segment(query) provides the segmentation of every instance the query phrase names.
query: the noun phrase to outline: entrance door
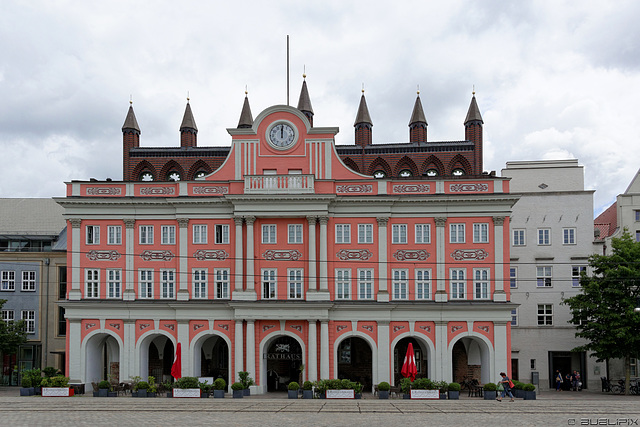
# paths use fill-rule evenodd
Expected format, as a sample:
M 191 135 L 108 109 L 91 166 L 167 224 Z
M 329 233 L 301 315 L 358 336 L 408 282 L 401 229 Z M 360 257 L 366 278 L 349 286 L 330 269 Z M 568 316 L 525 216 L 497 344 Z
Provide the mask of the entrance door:
M 301 369 L 302 363 L 302 350 L 297 340 L 291 337 L 285 336 L 278 337 L 270 344 L 266 355 L 267 363 L 267 391 L 286 391 L 289 383 L 293 381 L 300 383 L 302 379 L 302 373 Z
M 342 379 L 348 379 L 363 384 L 363 389 L 368 390 L 372 389 L 372 351 L 369 345 L 364 339 L 356 337 L 350 337 L 342 341 L 339 346 L 337 351 L 338 369 L 338 374 L 337 378 Z

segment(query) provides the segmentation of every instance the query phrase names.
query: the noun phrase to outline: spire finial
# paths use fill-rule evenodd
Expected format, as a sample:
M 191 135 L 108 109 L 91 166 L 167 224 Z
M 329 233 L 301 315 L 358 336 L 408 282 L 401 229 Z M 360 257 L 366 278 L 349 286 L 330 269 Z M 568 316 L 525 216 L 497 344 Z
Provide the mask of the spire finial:
M 420 93 L 420 88 L 418 83 L 417 88 L 417 95 L 421 94 Z
M 189 91 L 187 91 L 187 96 L 186 100 L 187 98 L 187 103 L 189 103 L 190 99 Z
M 362 83 L 362 88 L 361 91 L 363 95 L 365 91 L 364 84 L 365 83 Z
M 475 96 L 475 85 L 472 85 L 472 96 Z
M 303 79 L 306 79 L 306 64 L 303 64 Z
M 249 95 L 248 94 L 248 87 L 249 86 L 245 85 L 245 96 Z
M 132 94 L 130 94 L 130 105 L 132 105 Z

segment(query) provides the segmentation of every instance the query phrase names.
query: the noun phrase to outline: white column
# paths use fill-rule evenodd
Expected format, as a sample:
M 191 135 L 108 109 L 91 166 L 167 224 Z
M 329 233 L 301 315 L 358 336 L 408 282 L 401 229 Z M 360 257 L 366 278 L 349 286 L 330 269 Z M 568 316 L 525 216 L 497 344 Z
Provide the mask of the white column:
M 374 384 L 378 384 L 383 381 L 390 382 L 391 384 L 390 373 L 392 365 L 390 359 L 389 336 L 389 321 L 377 321 L 377 357 L 378 361 L 376 371 L 373 376 L 373 380 Z
M 328 321 L 321 321 L 321 327 L 320 358 L 320 379 L 329 379 L 329 366 L 330 362 L 329 347 L 329 338 Z
M 123 300 L 128 301 L 132 301 L 136 299 L 135 284 L 135 266 L 134 268 L 135 255 L 134 251 L 135 235 L 134 231 L 135 219 L 130 218 L 126 218 L 123 220 L 125 227 L 125 284 L 125 288 L 123 292 Z
M 189 218 L 178 218 L 177 220 L 179 227 L 179 246 L 177 255 L 179 258 L 179 271 L 178 275 L 179 281 L 179 289 L 177 293 L 177 300 L 185 301 L 189 300 L 188 281 L 189 274 L 188 269 L 188 261 L 189 257 L 188 250 L 188 228 Z
M 329 218 L 327 216 L 319 217 L 320 226 L 319 265 L 320 276 L 319 279 L 319 289 L 320 299 L 329 299 L 328 276 L 328 255 L 327 226 Z
M 505 268 L 504 263 L 504 223 L 505 217 L 493 217 L 494 229 L 494 246 L 495 266 L 494 270 L 495 280 L 495 290 L 493 296 L 493 301 L 498 302 L 506 302 L 507 298 L 504 289 L 504 272 Z
M 308 262 L 308 272 L 309 290 L 316 291 L 318 286 L 316 270 L 316 217 L 312 216 L 307 217 L 309 229 L 308 244 L 309 259 Z
M 438 381 L 446 379 L 450 382 L 451 372 L 451 361 L 448 352 L 448 336 L 447 332 L 448 322 L 444 321 L 435 321 L 435 354 L 431 362 L 433 378 Z
M 194 376 L 194 370 L 192 364 L 192 360 L 190 348 L 189 343 L 189 320 L 177 320 L 177 342 L 181 344 L 181 356 L 182 372 L 182 376 Z M 175 354 L 171 356 L 175 356 Z
M 67 282 L 71 284 L 71 288 L 69 291 L 69 300 L 80 300 L 82 295 L 81 288 L 82 283 L 84 283 L 83 271 L 80 267 L 81 235 L 81 219 L 77 218 L 72 218 L 68 220 L 71 227 L 70 231 L 71 247 L 71 264 L 70 275 Z
M 235 382 L 239 381 L 238 372 L 244 370 L 243 367 L 243 320 L 235 320 L 235 346 L 234 350 L 235 355 L 234 362 L 234 371 L 232 377 L 235 379 L 231 382 Z
M 388 247 L 387 242 L 387 226 L 389 218 L 385 217 L 377 217 L 378 229 L 378 254 L 379 258 L 378 267 L 378 287 L 377 302 L 389 302 L 388 279 L 387 256 Z
M 67 356 L 68 360 L 68 370 L 67 375 L 70 379 L 70 383 L 85 383 L 85 387 L 91 387 L 92 378 L 85 378 L 85 363 L 82 361 L 86 359 L 83 354 L 81 354 L 82 349 L 81 342 L 81 325 L 80 320 L 72 319 L 69 322 L 69 336 L 67 337 L 68 343 L 68 352 Z
M 247 320 L 246 347 L 246 370 L 249 374 L 249 376 L 255 380 L 257 380 L 256 373 L 256 359 L 255 336 L 255 320 Z M 260 379 L 261 385 L 264 379 Z
M 242 232 L 243 224 L 243 217 L 234 217 L 235 225 L 235 291 L 241 292 L 243 289 L 243 252 L 243 230 Z
M 315 381 L 318 379 L 317 376 L 317 332 L 316 319 L 308 320 L 309 327 L 308 340 L 308 351 L 307 374 L 307 379 L 310 381 Z
M 503 321 L 494 321 L 494 347 L 495 363 L 492 372 L 489 372 L 489 378 L 495 378 L 499 372 L 508 372 L 509 368 L 508 363 L 508 351 L 510 351 L 507 347 L 507 324 Z
M 436 230 L 435 234 L 436 238 L 436 287 L 435 302 L 447 302 L 448 298 L 448 295 L 446 291 L 446 271 L 445 236 L 446 236 L 445 229 L 447 218 L 441 217 L 435 218 Z
M 247 226 L 247 239 L 246 262 L 246 291 L 254 294 L 254 300 L 255 298 L 255 282 L 256 280 L 254 268 L 254 255 L 255 251 L 254 242 L 254 228 L 255 216 L 246 216 L 245 219 Z
M 121 359 L 120 368 L 120 382 L 124 381 L 134 376 L 139 375 L 135 370 L 135 320 L 129 319 L 125 319 L 123 323 L 123 348 L 120 349 L 121 354 L 120 361 Z

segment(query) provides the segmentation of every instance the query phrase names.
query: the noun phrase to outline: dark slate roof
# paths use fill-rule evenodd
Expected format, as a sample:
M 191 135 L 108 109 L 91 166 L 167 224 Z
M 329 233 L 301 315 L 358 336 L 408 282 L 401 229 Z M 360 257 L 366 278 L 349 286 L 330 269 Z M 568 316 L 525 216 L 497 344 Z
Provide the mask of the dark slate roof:
M 360 102 L 357 114 L 354 125 L 355 126 L 361 123 L 365 123 L 373 125 L 369 113 L 365 97 L 363 92 Z
M 244 102 L 241 113 L 237 128 L 251 128 L 253 124 L 253 120 L 248 98 L 249 97 L 245 96 Z
M 336 151 L 341 155 L 352 155 L 366 153 L 364 154 L 407 153 L 434 152 L 442 152 L 473 151 L 475 146 L 473 142 L 469 141 L 439 141 L 441 142 L 403 143 L 394 143 L 374 144 L 363 147 L 356 145 L 336 145 Z
M 227 156 L 230 150 L 230 146 L 213 146 L 211 147 L 140 147 L 132 148 L 129 152 L 131 157 L 149 157 L 147 158 L 156 157 L 209 157 L 223 157 Z
M 415 123 L 423 123 L 428 124 L 425 116 L 421 101 L 420 96 L 418 95 L 415 102 L 414 107 L 411 118 L 409 124 L 410 125 L 414 124 Z
M 130 105 L 125 121 L 122 127 L 122 130 L 130 129 L 135 130 L 140 133 L 140 131 L 132 105 Z
M 473 95 L 469 109 L 465 120 L 465 124 L 471 121 L 480 121 L 482 124 L 483 122 L 476 100 L 475 95 Z
M 307 80 L 303 80 L 303 82 L 297 109 L 303 112 L 309 112 L 313 114 L 313 111 L 308 91 L 306 81 Z
M 188 101 L 186 107 L 185 111 L 180 129 L 181 131 L 185 129 L 191 129 L 196 131 L 198 130 L 195 122 L 189 102 Z

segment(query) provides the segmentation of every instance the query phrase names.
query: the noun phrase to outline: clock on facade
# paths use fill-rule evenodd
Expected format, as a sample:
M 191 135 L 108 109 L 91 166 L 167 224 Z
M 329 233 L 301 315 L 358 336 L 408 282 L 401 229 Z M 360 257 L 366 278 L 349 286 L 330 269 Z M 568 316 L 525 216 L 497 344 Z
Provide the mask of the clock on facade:
M 295 128 L 291 125 L 285 122 L 276 122 L 270 126 L 267 131 L 267 138 L 270 144 L 276 148 L 281 149 L 289 148 L 294 145 L 297 138 L 297 134 Z

